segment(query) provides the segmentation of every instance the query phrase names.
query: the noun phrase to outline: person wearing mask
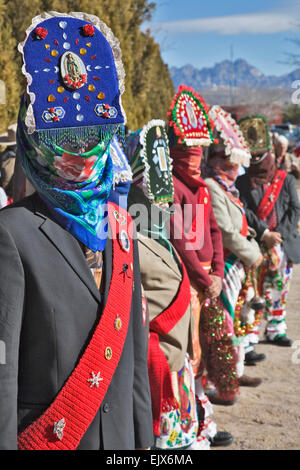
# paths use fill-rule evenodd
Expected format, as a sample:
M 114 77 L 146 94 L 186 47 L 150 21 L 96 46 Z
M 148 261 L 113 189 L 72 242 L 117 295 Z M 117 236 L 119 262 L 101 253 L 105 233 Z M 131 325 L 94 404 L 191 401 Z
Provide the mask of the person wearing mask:
M 249 166 L 251 157 L 244 140 L 237 125 L 230 115 L 218 106 L 213 106 L 208 114 L 215 124 L 215 142 L 210 146 L 205 171 L 206 176 L 205 181 L 210 190 L 215 217 L 222 232 L 225 262 L 225 272 L 221 297 L 224 308 L 230 313 L 235 333 L 235 342 L 238 346 L 238 356 L 237 373 L 240 385 L 255 386 L 260 385 L 261 379 L 254 377 L 250 377 L 244 374 L 244 357 L 246 364 L 263 360 L 266 356 L 257 354 L 254 350 L 254 344 L 258 343 L 258 333 L 259 316 L 254 313 L 253 304 L 256 299 L 256 294 L 253 283 L 254 273 L 262 261 L 262 255 L 255 239 L 255 232 L 247 223 L 245 211 L 235 184 L 239 173 L 239 165 Z
M 224 274 L 224 264 L 222 236 L 214 215 L 208 188 L 201 176 L 202 147 L 212 144 L 212 123 L 208 116 L 208 108 L 202 97 L 191 88 L 185 85 L 180 85 L 168 111 L 169 126 L 168 133 L 170 144 L 170 153 L 173 161 L 174 201 L 174 214 L 171 218 L 170 225 L 170 237 L 172 243 L 178 252 L 187 270 L 191 284 L 192 313 L 194 318 L 193 339 L 193 359 L 192 363 L 195 379 L 196 398 L 206 418 L 205 409 L 212 405 L 204 393 L 205 375 L 205 363 L 201 354 L 201 338 L 204 333 L 201 317 L 206 300 L 211 301 L 217 300 L 222 290 L 222 281 Z M 234 392 L 237 384 L 234 378 L 226 392 Z M 222 318 L 222 326 L 226 330 L 225 320 Z M 214 311 L 214 317 L 218 318 L 218 312 Z
M 153 413 L 153 423 L 156 449 L 179 449 L 196 450 L 207 449 L 216 445 L 229 445 L 233 439 L 229 433 L 216 433 L 214 423 L 210 421 L 202 419 L 202 415 L 197 412 L 194 378 L 191 362 L 193 355 L 192 341 L 193 319 L 190 300 L 191 296 L 189 278 L 179 255 L 169 239 L 169 222 L 173 211 L 174 189 L 169 144 L 164 121 L 152 120 L 141 129 L 129 136 L 126 149 L 133 172 L 133 184 L 129 193 L 130 211 L 137 224 L 142 283 L 149 309 L 149 322 L 150 330 L 148 363 Z
M 6 344 L 6 362 L 0 365 L 0 449 L 16 450 L 73 450 L 148 449 L 153 443 L 152 416 L 142 312 L 138 254 L 130 215 L 118 205 L 108 202 L 113 180 L 113 165 L 110 149 L 111 140 L 126 118 L 120 99 L 124 89 L 124 74 L 119 43 L 109 28 L 96 17 L 83 13 L 62 13 L 50 12 L 34 18 L 19 49 L 23 57 L 27 89 L 20 108 L 17 133 L 18 153 L 26 177 L 35 189 L 35 193 L 0 211 L 0 339 Z M 65 71 L 70 53 L 80 73 L 80 81 Z M 93 93 L 88 87 L 97 73 L 103 78 Z M 80 51 L 88 40 L 92 55 L 81 55 Z M 89 70 L 92 65 L 96 68 L 92 75 Z M 104 105 L 99 96 L 106 97 Z
M 244 117 L 240 122 L 240 127 L 247 142 L 252 155 L 251 164 L 246 174 L 238 178 L 237 184 L 245 209 L 248 222 L 256 231 L 256 239 L 260 245 L 264 255 L 264 259 L 259 274 L 258 286 L 261 294 L 265 300 L 265 315 L 267 322 L 265 333 L 265 338 L 268 342 L 281 346 L 291 346 L 291 341 L 286 334 L 286 305 L 292 274 L 292 264 L 300 262 L 300 240 L 297 227 L 300 216 L 300 205 L 293 176 L 285 171 L 277 168 L 271 144 L 268 124 L 263 115 Z

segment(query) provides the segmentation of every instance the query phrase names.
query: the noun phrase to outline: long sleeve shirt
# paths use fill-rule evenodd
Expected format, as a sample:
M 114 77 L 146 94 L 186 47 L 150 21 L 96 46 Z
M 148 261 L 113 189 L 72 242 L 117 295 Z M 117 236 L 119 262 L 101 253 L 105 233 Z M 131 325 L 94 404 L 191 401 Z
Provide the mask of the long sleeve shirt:
M 170 231 L 171 241 L 179 253 L 186 267 L 191 282 L 198 290 L 204 290 L 208 288 L 212 282 L 208 273 L 202 265 L 206 263 L 211 263 L 211 274 L 224 278 L 224 263 L 222 235 L 215 218 L 210 200 L 209 190 L 203 181 L 203 186 L 195 190 L 189 187 L 173 175 L 175 195 L 174 197 L 175 213 L 172 217 Z M 191 234 L 192 228 L 191 221 L 196 219 L 197 211 L 201 211 L 201 203 L 199 206 L 199 199 L 200 191 L 206 188 L 207 193 L 206 208 L 207 214 L 204 221 L 200 216 L 197 228 L 196 237 L 197 241 L 193 244 L 193 238 Z M 187 222 L 184 217 L 190 210 L 191 216 Z

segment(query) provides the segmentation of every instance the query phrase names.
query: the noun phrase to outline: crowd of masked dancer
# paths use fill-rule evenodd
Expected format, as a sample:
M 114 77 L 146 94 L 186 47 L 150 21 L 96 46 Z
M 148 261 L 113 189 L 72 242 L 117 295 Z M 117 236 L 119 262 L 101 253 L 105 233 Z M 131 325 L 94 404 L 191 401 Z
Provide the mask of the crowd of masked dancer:
M 117 144 L 120 152 L 124 149 L 132 174 L 131 186 L 125 177 L 115 185 L 110 198 L 126 206 L 136 222 L 145 314 L 145 324 L 148 329 L 148 365 L 152 404 L 155 447 L 161 449 L 205 449 L 215 446 L 231 445 L 233 438 L 230 433 L 218 430 L 212 419 L 212 404 L 233 405 L 239 398 L 241 386 L 257 387 L 261 384 L 261 378 L 248 376 L 244 367 L 266 359 L 265 355 L 255 352 L 255 346 L 260 339 L 279 347 L 290 347 L 293 341 L 287 336 L 286 307 L 294 263 L 300 263 L 300 241 L 298 230 L 300 207 L 295 182 L 299 175 L 296 161 L 285 170 L 275 156 L 275 146 L 284 146 L 285 142 L 277 136 L 272 140 L 266 118 L 260 115 L 243 117 L 237 124 L 230 114 L 218 106 L 209 107 L 198 93 L 188 86 L 180 86 L 168 113 L 168 123 L 155 119 L 136 132 L 129 132 L 122 144 Z
M 142 316 L 147 354 L 155 442 L 154 449 L 200 450 L 232 444 L 234 437 L 229 432 L 218 430 L 212 416 L 214 404 L 233 405 L 239 398 L 241 386 L 257 387 L 262 383 L 260 377 L 248 377 L 245 366 L 269 359 L 254 350 L 261 338 L 276 347 L 291 347 L 292 341 L 287 333 L 286 308 L 294 264 L 300 263 L 300 240 L 298 232 L 300 205 L 296 188 L 296 180 L 300 174 L 297 162 L 286 155 L 286 142 L 278 136 L 272 138 L 266 118 L 260 115 L 245 116 L 237 124 L 232 116 L 219 106 L 208 106 L 200 95 L 190 87 L 181 85 L 174 97 L 165 120 L 153 119 L 140 130 L 116 134 L 96 144 L 97 154 L 106 156 L 97 160 L 101 172 L 94 178 L 92 168 L 82 163 L 82 154 L 88 160 L 89 154 L 63 152 L 60 147 L 46 140 L 38 147 L 32 133 L 26 127 L 31 126 L 25 101 L 21 105 L 18 130 L 18 146 L 27 180 L 18 161 L 14 166 L 14 186 L 7 202 L 16 202 L 32 192 L 31 181 L 53 210 L 53 218 L 65 229 L 81 241 L 81 247 L 101 293 L 102 251 L 105 244 L 92 229 L 97 212 L 106 200 L 128 211 L 135 222 L 141 278 Z M 119 224 L 123 257 L 130 251 L 130 240 L 123 226 L 127 220 L 122 211 L 114 210 L 113 216 Z M 63 445 L 68 436 L 68 418 L 59 416 L 59 421 L 53 419 L 58 445 Z M 36 428 L 32 424 L 19 440 L 20 447 L 27 448 L 28 442 L 36 444 Z M 97 389 L 104 378 L 92 368 L 93 377 L 82 379 L 84 384 Z M 102 38 L 92 24 L 83 26 L 82 38 Z M 35 41 L 29 42 L 28 48 L 37 48 L 47 32 L 44 28 L 36 28 Z M 61 33 L 72 18 L 67 17 L 47 29 Z M 122 319 L 117 315 L 111 335 L 114 342 L 116 333 L 123 331 Z M 105 364 L 112 364 L 116 354 L 110 346 L 105 349 Z M 123 265 L 122 279 L 130 278 L 131 268 L 127 260 Z M 114 119 L 115 107 L 108 105 L 100 112 Z M 2 211 L 2 219 L 11 223 L 8 215 L 18 209 L 18 204 L 15 209 Z M 80 396 L 87 409 L 90 402 L 89 390 Z M 67 128 L 78 128 L 81 114 L 77 114 L 76 122 L 70 121 Z M 119 302 L 122 292 L 118 287 L 112 294 Z M 84 218 L 79 210 L 82 206 L 91 208 Z M 15 146 L 15 138 L 7 142 L 4 137 L 2 145 Z M 76 109 L 84 108 L 91 99 L 91 94 Z M 8 152 L 2 163 L 3 173 L 10 156 Z M 50 261 L 40 277 L 48 276 Z M 38 299 L 37 294 L 30 305 L 32 312 Z M 47 50 L 41 46 L 42 64 Z M 113 173 L 112 189 L 106 182 Z M 81 188 L 87 178 L 91 187 Z M 55 109 L 49 108 L 48 114 L 53 118 Z M 76 100 L 81 95 L 75 91 L 73 96 Z M 65 75 L 68 87 L 71 77 Z M 116 380 L 125 380 L 121 373 Z M 33 56 L 29 49 L 27 61 Z M 47 125 L 40 121 L 42 130 Z M 75 429 L 80 419 L 76 417 Z M 52 184 L 54 174 L 56 187 Z
M 285 138 L 271 136 L 267 120 L 263 115 L 246 116 L 238 122 L 220 106 L 209 107 L 201 96 L 190 87 L 180 86 L 170 106 L 166 122 L 154 119 L 136 132 L 129 131 L 122 137 L 115 137 L 110 145 L 110 152 L 114 166 L 114 181 L 109 200 L 128 210 L 136 223 L 142 287 L 143 322 L 148 353 L 148 367 L 152 405 L 155 448 L 201 450 L 216 446 L 227 446 L 233 442 L 233 436 L 225 431 L 218 431 L 212 416 L 212 404 L 233 405 L 238 400 L 241 386 L 257 387 L 261 384 L 261 378 L 248 376 L 244 368 L 267 358 L 254 350 L 260 339 L 280 347 L 289 347 L 293 343 L 287 335 L 286 307 L 294 263 L 300 263 L 300 241 L 298 230 L 300 207 L 296 186 L 300 174 L 297 159 L 286 153 L 287 143 Z M 33 190 L 18 167 L 10 162 L 11 170 L 6 186 L 15 180 L 9 201 L 20 199 Z M 16 144 L 13 137 L 7 148 Z M 16 155 L 8 155 L 14 161 Z

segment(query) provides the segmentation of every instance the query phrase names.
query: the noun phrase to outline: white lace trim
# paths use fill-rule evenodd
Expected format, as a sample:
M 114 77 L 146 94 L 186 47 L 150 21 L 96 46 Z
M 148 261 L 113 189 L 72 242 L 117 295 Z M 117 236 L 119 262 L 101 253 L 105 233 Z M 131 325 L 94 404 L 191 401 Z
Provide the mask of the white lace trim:
M 185 138 L 185 142 L 187 146 L 194 147 L 203 146 L 207 146 L 211 145 L 211 140 L 207 138 L 191 139 L 193 138 Z
M 26 35 L 25 40 L 18 45 L 18 50 L 22 55 L 23 61 L 22 72 L 27 81 L 27 93 L 30 98 L 30 104 L 28 108 L 25 120 L 25 123 L 28 129 L 28 133 L 31 134 L 36 130 L 36 125 L 33 110 L 33 105 L 36 99 L 35 94 L 29 91 L 29 87 L 32 82 L 32 76 L 26 70 L 26 66 L 24 56 L 24 48 L 26 41 L 30 34 L 38 25 L 44 21 L 54 17 L 67 17 L 80 19 L 92 23 L 104 36 L 108 42 L 112 50 L 116 68 L 120 93 L 120 106 L 124 119 L 124 125 L 126 122 L 126 114 L 122 104 L 121 96 L 125 90 L 125 72 L 122 60 L 122 54 L 119 41 L 114 35 L 110 28 L 102 21 L 97 16 L 88 14 L 81 12 L 70 12 L 69 14 L 52 11 L 49 11 L 37 16 L 32 19 L 32 23 L 26 31 Z
M 142 159 L 143 163 L 145 167 L 143 174 L 143 182 L 142 184 L 146 195 L 150 201 L 154 201 L 154 197 L 149 188 L 149 173 L 150 167 L 147 161 L 147 156 L 145 150 L 145 144 L 144 146 L 146 136 L 148 132 L 152 127 L 157 126 L 162 126 L 165 130 L 165 122 L 159 119 L 155 119 L 148 122 L 143 128 L 140 134 L 139 142 L 142 148 L 141 147 L 140 155 Z M 174 166 L 172 164 L 173 160 L 170 155 L 170 152 L 168 152 L 168 160 L 171 173 Z
M 248 146 L 238 125 L 229 113 L 226 113 L 220 106 L 214 105 L 209 112 L 209 117 L 213 120 L 217 130 L 220 134 L 224 142 L 225 146 L 225 154 L 230 157 L 230 161 L 233 163 L 240 164 L 246 167 L 250 166 L 251 155 L 248 149 L 242 147 Z M 228 136 L 225 129 L 219 125 L 220 123 L 217 117 L 220 113 L 227 122 L 237 136 L 238 137 L 241 148 L 233 147 L 231 142 L 228 140 Z

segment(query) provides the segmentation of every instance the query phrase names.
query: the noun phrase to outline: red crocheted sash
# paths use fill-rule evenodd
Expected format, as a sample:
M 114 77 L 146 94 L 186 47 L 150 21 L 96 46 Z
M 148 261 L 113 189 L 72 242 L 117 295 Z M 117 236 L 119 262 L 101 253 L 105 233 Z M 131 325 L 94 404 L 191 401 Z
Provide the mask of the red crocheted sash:
M 159 345 L 159 335 L 166 335 L 171 331 L 186 312 L 191 299 L 190 282 L 184 265 L 182 263 L 182 270 L 183 278 L 175 299 L 172 304 L 157 317 L 150 322 L 149 327 L 150 330 L 148 356 L 148 368 L 150 385 L 152 402 L 153 424 L 154 434 L 158 436 L 160 433 L 160 419 L 162 411 L 164 412 L 179 408 L 179 404 L 175 398 L 172 386 L 171 373 L 167 360 Z
M 121 356 L 127 333 L 129 323 L 132 299 L 133 279 L 132 265 L 133 261 L 132 230 L 132 221 L 129 214 L 118 206 L 108 203 L 109 218 L 113 241 L 113 264 L 112 275 L 107 302 L 98 324 L 89 343 L 78 364 L 69 377 L 52 404 L 39 418 L 25 429 L 18 437 L 18 446 L 20 450 L 75 450 L 99 409 L 118 364 Z
M 287 174 L 284 170 L 278 170 L 277 171 L 262 200 L 258 208 L 257 213 L 257 217 L 264 221 L 265 221 L 273 209 L 280 193 Z

